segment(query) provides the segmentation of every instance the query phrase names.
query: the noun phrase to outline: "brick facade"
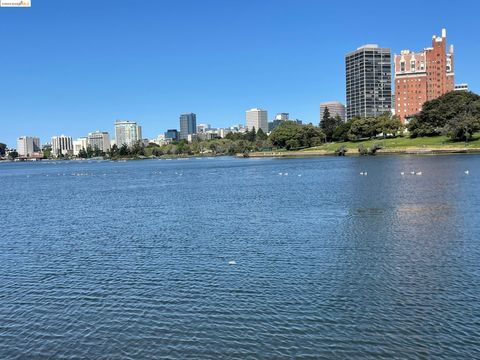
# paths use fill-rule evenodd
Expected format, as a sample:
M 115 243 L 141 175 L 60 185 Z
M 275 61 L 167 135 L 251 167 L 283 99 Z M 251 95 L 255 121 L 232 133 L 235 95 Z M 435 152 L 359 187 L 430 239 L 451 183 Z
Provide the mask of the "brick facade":
M 454 78 L 453 47 L 451 47 L 447 53 L 446 38 L 446 31 L 442 29 L 442 37 L 434 36 L 432 40 L 432 47 L 424 49 L 421 53 L 415 53 L 408 50 L 403 50 L 400 55 L 395 55 L 394 63 L 395 69 L 395 113 L 404 121 L 419 112 L 425 102 L 437 98 L 446 93 L 454 90 Z

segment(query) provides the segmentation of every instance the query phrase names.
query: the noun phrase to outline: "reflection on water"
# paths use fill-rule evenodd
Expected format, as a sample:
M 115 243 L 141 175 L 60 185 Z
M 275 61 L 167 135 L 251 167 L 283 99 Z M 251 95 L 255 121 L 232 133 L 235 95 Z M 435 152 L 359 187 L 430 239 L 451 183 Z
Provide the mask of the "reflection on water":
M 480 300 L 479 189 L 480 173 L 477 156 L 442 156 L 434 157 L 380 157 L 296 159 L 191 159 L 184 161 L 86 162 L 53 162 L 0 164 L 2 187 L 0 263 L 0 358 L 11 358 L 321 358 L 412 358 L 467 359 L 480 358 Z M 411 171 L 422 172 L 422 176 L 409 175 Z

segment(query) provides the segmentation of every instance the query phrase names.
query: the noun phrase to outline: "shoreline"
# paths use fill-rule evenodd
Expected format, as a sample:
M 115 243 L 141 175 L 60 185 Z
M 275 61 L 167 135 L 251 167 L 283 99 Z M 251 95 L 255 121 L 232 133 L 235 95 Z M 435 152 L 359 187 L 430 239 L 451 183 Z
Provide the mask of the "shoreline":
M 365 156 L 387 155 L 434 155 L 457 154 L 480 154 L 480 148 L 408 148 L 404 149 L 383 149 L 377 150 L 376 154 L 372 155 L 367 155 Z M 256 152 L 250 153 L 246 156 L 243 154 L 237 154 L 236 157 L 245 158 L 251 157 L 256 158 L 267 158 L 271 157 L 276 158 L 312 157 L 327 156 L 340 156 L 333 151 L 321 150 L 304 150 L 302 151 L 288 151 Z M 349 151 L 343 156 L 364 156 L 359 154 L 358 151 Z

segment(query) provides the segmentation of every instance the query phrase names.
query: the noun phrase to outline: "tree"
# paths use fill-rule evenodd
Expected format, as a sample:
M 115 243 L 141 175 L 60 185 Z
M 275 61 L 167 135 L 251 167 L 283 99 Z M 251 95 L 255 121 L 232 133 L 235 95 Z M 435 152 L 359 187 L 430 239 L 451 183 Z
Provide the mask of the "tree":
M 282 148 L 286 147 L 287 141 L 296 137 L 302 126 L 292 121 L 285 121 L 272 131 L 269 138 L 273 146 Z
M 83 158 L 87 158 L 88 156 L 88 155 L 85 149 L 83 147 L 78 153 L 78 157 Z
M 15 159 L 19 156 L 18 152 L 14 151 L 10 151 L 8 156 L 11 160 Z
M 256 138 L 256 132 L 255 127 L 251 127 L 253 128 L 251 130 L 246 132 L 245 137 L 246 140 L 252 142 L 254 142 Z
M 319 123 L 320 128 L 322 126 L 322 122 L 328 121 L 331 117 L 330 112 L 328 108 L 329 107 L 325 107 L 324 113 L 322 114 L 322 118 L 320 124 Z
M 116 144 L 114 144 L 108 151 L 108 156 L 111 158 L 113 158 L 117 156 L 118 152 L 118 148 Z
M 265 135 L 265 132 L 260 128 L 259 128 L 256 134 L 256 140 L 266 140 L 268 137 L 266 133 Z
M 396 136 L 397 134 L 402 132 L 404 128 L 404 126 L 399 117 L 395 116 L 393 116 L 389 113 L 385 113 L 377 118 L 378 122 L 379 129 L 384 136 L 385 137 L 388 135 Z
M 480 118 L 475 117 L 466 112 L 447 121 L 446 125 L 443 129 L 443 133 L 455 141 L 468 141 L 472 139 L 474 133 L 480 130 Z
M 0 143 L 0 156 L 5 156 L 6 150 L 6 146 L 7 148 L 6 144 L 2 143 Z
M 295 137 L 298 141 L 301 147 L 309 147 L 318 146 L 322 144 L 322 140 L 325 136 L 321 129 L 310 124 L 308 125 L 300 126 L 300 127 Z
M 377 118 L 371 117 L 366 118 L 360 118 L 354 119 L 351 125 L 349 130 L 348 135 L 349 140 L 357 140 L 363 138 L 370 138 L 374 137 L 381 132 Z
M 130 155 L 130 152 L 128 146 L 126 144 L 122 144 L 119 149 L 118 151 L 118 155 L 121 156 L 125 156 Z
M 332 140 L 337 141 L 347 141 L 349 140 L 348 135 L 349 132 L 351 127 L 354 120 L 352 119 L 348 121 L 337 126 L 333 134 L 332 135 Z
M 336 128 L 342 124 L 342 121 L 338 114 L 334 117 L 331 116 L 328 107 L 326 107 L 324 111 L 322 119 L 320 123 L 320 127 L 325 135 L 326 141 L 332 141 L 334 132 Z
M 409 123 L 408 128 L 411 137 L 428 136 L 433 136 L 438 135 L 445 131 L 442 129 L 452 120 L 464 113 L 476 117 L 480 117 L 480 96 L 471 92 L 463 92 L 453 91 L 433 100 L 427 102 L 423 105 L 422 109 Z
M 87 156 L 85 157 L 90 158 L 92 157 L 94 152 L 91 146 L 89 145 L 88 144 L 86 151 Z

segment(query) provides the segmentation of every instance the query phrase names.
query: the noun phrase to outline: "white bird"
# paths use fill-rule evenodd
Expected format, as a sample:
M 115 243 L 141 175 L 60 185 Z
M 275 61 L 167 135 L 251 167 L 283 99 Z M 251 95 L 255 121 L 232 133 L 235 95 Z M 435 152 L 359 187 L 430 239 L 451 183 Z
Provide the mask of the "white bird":
M 303 175 L 299 174 L 298 173 L 298 177 L 301 177 Z
M 363 176 L 364 174 L 364 172 L 360 172 L 360 175 Z
M 282 176 L 284 174 L 281 172 L 279 172 L 278 175 Z
M 369 174 L 366 172 L 364 172 L 364 175 L 367 176 Z
M 422 172 L 417 172 L 416 175 L 421 176 L 422 174 Z
M 285 173 L 284 176 L 288 176 L 288 173 Z
M 415 172 L 413 171 L 410 172 L 411 175 L 415 175 Z
M 466 170 L 464 173 L 467 175 L 469 175 L 469 170 Z
M 403 172 L 401 172 L 401 175 L 404 176 L 406 174 Z
M 236 261 L 232 260 L 233 261 L 229 261 L 228 264 L 231 266 L 236 265 Z

